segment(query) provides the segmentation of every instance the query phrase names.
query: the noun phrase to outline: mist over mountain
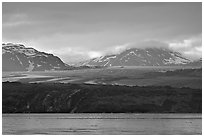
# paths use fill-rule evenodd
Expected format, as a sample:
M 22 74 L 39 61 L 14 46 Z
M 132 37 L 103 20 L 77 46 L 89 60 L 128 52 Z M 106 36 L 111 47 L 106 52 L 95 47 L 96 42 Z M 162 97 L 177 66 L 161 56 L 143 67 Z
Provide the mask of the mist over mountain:
M 182 55 L 181 53 L 170 50 L 166 48 L 141 48 L 143 49 L 135 48 L 130 48 L 132 49 L 128 49 L 118 54 L 114 54 L 100 57 L 92 59 L 83 63 L 85 65 L 94 65 L 110 67 L 113 66 L 166 66 L 185 65 L 200 65 L 201 67 L 201 61 L 193 61 L 183 56 Z
M 52 54 L 46 53 L 35 49 L 30 47 L 26 47 L 21 44 L 16 44 L 8 43 L 6 44 L 2 44 L 2 65 L 3 71 L 41 71 L 60 70 L 79 69 L 75 66 L 82 68 L 81 66 L 88 66 L 84 68 L 93 68 L 93 66 L 109 67 L 114 66 L 173 66 L 177 65 L 188 66 L 202 66 L 202 59 L 197 60 L 193 61 L 183 56 L 180 52 L 175 52 L 166 48 L 160 48 L 162 47 L 154 48 L 133 48 L 127 49 L 117 54 L 111 54 L 95 58 L 89 60 L 85 60 L 77 64 L 75 63 L 68 65 L 65 63 L 58 57 Z

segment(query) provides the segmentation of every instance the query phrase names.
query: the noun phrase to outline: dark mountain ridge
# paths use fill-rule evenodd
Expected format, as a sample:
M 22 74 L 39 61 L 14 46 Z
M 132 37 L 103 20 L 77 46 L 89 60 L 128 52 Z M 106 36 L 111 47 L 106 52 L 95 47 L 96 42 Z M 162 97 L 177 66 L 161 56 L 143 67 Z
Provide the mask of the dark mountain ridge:
M 58 70 L 62 70 L 71 69 L 72 67 L 66 64 L 58 57 L 53 55 L 54 54 L 50 54 L 43 52 L 41 52 L 33 48 L 27 47 L 21 44 L 16 44 L 9 43 L 5 44 L 2 44 L 2 67 L 3 71 L 41 71 Z

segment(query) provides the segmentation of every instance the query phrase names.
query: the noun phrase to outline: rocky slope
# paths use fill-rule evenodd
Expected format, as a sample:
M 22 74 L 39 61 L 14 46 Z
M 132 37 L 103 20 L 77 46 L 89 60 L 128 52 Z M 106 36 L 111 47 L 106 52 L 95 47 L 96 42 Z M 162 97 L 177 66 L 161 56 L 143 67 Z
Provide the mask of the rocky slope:
M 136 87 L 105 85 L 96 85 L 74 84 L 46 83 L 37 84 L 21 83 L 11 83 L 7 82 L 2 84 L 2 112 L 5 113 L 202 113 L 202 89 L 180 88 L 174 88 L 167 86 L 162 87 L 158 86 L 156 87 L 152 86 L 142 87 L 134 86 Z
M 163 66 L 182 65 L 186 65 L 192 62 L 188 59 L 184 57 L 179 53 L 178 52 L 174 52 L 170 50 L 163 48 L 149 48 L 145 49 L 131 48 L 133 49 L 129 49 L 119 54 L 104 56 L 98 57 L 100 58 L 95 58 L 85 63 L 86 64 L 91 65 L 110 66 Z
M 54 54 L 50 54 L 43 52 L 41 52 L 33 48 L 29 48 L 24 46 L 25 45 L 8 43 L 6 44 L 2 44 L 2 67 L 3 71 L 37 71 L 56 70 L 63 70 L 71 68 L 72 67 L 62 62 L 62 61 L 59 57 L 52 55 Z
M 202 67 L 202 58 L 199 59 L 194 61 L 193 61 L 187 64 L 186 65 L 194 67 Z

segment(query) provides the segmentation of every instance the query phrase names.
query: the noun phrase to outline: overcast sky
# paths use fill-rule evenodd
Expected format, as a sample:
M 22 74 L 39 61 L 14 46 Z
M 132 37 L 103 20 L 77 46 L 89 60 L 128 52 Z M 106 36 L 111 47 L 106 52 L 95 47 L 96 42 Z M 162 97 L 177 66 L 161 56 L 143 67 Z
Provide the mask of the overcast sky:
M 201 57 L 202 51 L 202 3 L 3 3 L 3 12 L 2 16 L 3 22 L 2 27 L 3 25 L 3 42 L 21 43 L 28 47 L 32 47 L 38 50 L 55 54 L 61 58 L 66 62 L 82 60 L 107 54 L 115 53 L 130 47 L 167 47 L 180 52 L 184 55 L 192 59 L 196 59 Z

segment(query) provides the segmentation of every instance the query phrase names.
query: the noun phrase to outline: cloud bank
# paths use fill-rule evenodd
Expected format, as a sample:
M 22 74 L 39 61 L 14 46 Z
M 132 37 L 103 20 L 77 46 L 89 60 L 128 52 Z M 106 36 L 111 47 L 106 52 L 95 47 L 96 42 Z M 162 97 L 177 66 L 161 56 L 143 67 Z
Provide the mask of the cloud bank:
M 25 3 L 3 2 L 2 17 L 2 38 L 3 42 L 21 43 L 29 47 L 33 47 L 39 50 L 52 53 L 63 59 L 63 61 L 68 62 L 79 61 L 107 54 L 114 54 L 122 51 L 127 48 L 134 47 L 142 48 L 147 47 L 165 47 L 173 49 L 180 52 L 186 56 L 193 59 L 200 58 L 202 53 L 201 47 L 202 20 L 202 2 L 192 3 L 126 3 L 47 3 Z

